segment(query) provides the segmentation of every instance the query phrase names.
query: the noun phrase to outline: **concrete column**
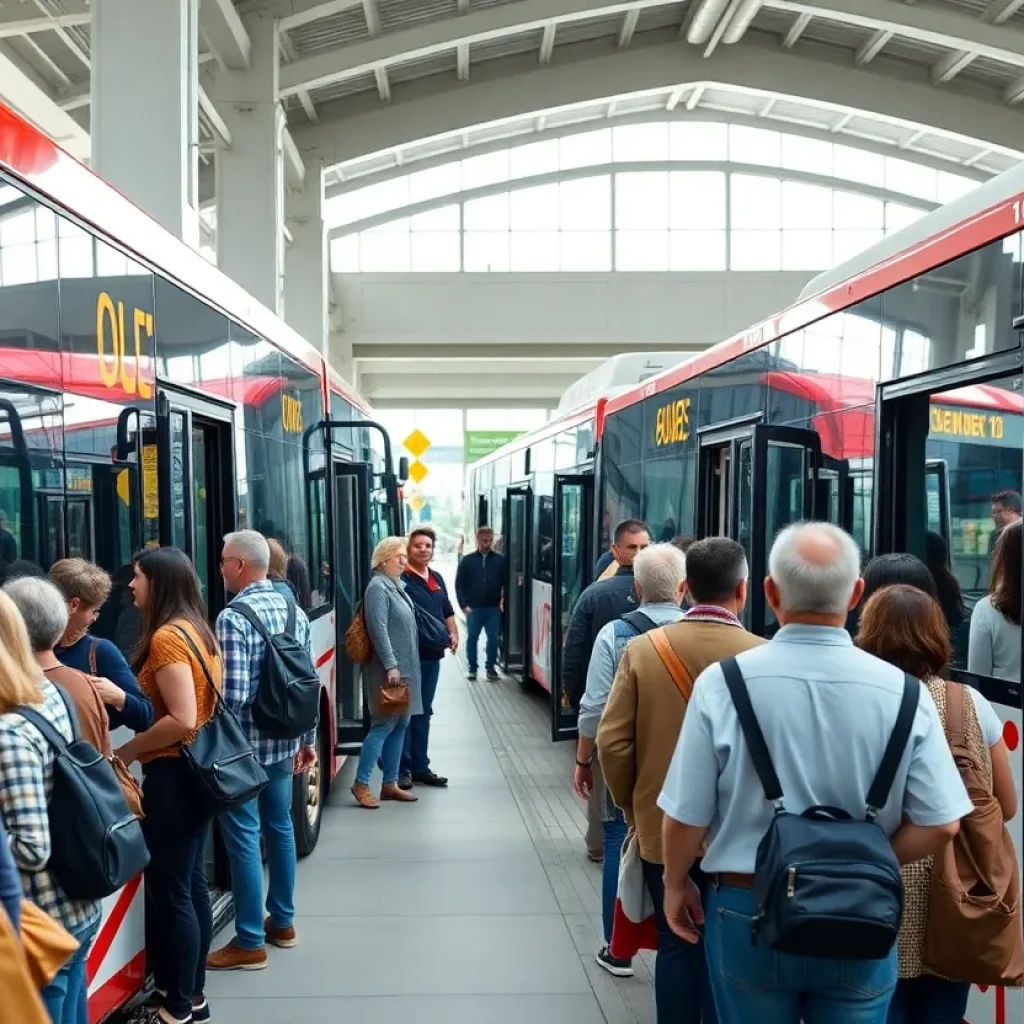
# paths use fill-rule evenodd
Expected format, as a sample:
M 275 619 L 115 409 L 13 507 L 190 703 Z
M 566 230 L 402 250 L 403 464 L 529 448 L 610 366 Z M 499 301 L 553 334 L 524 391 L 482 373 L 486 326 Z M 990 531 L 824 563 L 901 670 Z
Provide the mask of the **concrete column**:
M 91 167 L 179 238 L 198 249 L 199 227 L 197 194 L 198 172 L 198 63 L 197 0 L 93 0 L 91 23 Z
M 323 217 L 324 186 L 322 161 L 308 158 L 305 162 L 305 186 L 302 191 L 288 192 L 285 198 L 285 222 L 293 240 L 285 253 L 284 288 L 284 315 L 287 322 L 324 354 L 328 355 L 328 269 L 327 240 Z
M 282 307 L 284 182 L 283 169 L 284 114 L 278 101 L 279 41 L 276 20 L 268 15 L 252 15 L 242 20 L 251 40 L 250 71 L 221 71 L 213 78 L 210 93 L 230 133 L 230 147 L 216 153 L 217 254 L 219 267 L 267 307 L 279 313 Z
M 332 332 L 329 337 L 329 345 L 327 356 L 329 363 L 342 377 L 358 391 L 359 385 L 357 370 L 354 363 L 353 344 L 342 332 Z

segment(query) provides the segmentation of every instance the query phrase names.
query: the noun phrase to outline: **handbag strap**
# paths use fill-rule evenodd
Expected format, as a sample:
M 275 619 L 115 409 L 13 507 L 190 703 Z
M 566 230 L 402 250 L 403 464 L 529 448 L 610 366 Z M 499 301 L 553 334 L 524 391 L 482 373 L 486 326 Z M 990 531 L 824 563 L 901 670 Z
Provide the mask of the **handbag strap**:
M 954 682 L 945 681 L 945 734 L 950 747 L 967 745 L 967 738 L 965 724 L 965 695 L 963 686 Z
M 867 821 L 873 821 L 881 809 L 885 806 L 904 752 L 909 740 L 920 699 L 921 681 L 905 673 L 903 694 L 896 722 L 891 733 L 879 768 L 867 795 Z
M 174 625 L 171 627 L 183 637 L 199 664 L 206 680 L 215 695 L 215 705 L 222 703 L 222 695 L 214 683 L 211 674 L 199 649 L 189 633 L 182 626 Z
M 98 676 L 98 660 L 97 656 L 98 640 L 93 637 L 89 637 L 88 660 L 90 674 L 94 676 Z
M 692 676 L 672 646 L 663 628 L 658 628 L 649 633 L 652 642 L 662 662 L 685 701 L 689 702 L 692 695 L 694 683 Z
M 772 761 L 764 736 L 753 709 L 745 680 L 735 658 L 729 658 L 720 663 L 724 678 L 737 714 L 752 761 L 766 797 L 774 806 L 777 812 L 783 810 L 783 791 Z

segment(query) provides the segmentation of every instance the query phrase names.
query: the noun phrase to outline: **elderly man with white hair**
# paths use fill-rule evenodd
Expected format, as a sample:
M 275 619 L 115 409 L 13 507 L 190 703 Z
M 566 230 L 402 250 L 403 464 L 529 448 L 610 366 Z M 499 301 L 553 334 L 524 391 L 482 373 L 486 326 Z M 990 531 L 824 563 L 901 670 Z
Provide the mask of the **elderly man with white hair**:
M 685 561 L 683 553 L 669 542 L 642 549 L 633 563 L 634 585 L 640 599 L 639 608 L 607 623 L 598 632 L 589 661 L 585 694 L 580 703 L 574 790 L 583 800 L 589 799 L 594 784 L 593 763 L 598 726 L 621 658 L 630 640 L 654 628 L 678 621 L 683 615 L 680 605 L 685 585 Z M 620 856 L 627 829 L 623 813 L 606 794 L 602 814 L 604 837 L 602 912 L 605 944 L 597 955 L 597 963 L 616 977 L 633 976 L 632 962 L 612 957 L 609 949 L 617 890 Z
M 695 943 L 704 924 L 715 1004 L 720 1024 L 884 1024 L 897 978 L 896 948 L 884 959 L 833 960 L 781 952 L 753 939 L 752 924 L 758 913 L 752 886 L 758 844 L 768 831 L 773 814 L 752 761 L 720 663 L 699 675 L 659 803 L 664 812 L 665 914 L 679 937 Z M 846 533 L 831 524 L 809 523 L 789 526 L 778 536 L 771 552 L 764 593 L 781 626 L 771 641 L 735 658 L 783 791 L 787 812 L 798 814 L 815 805 L 837 808 L 863 820 L 867 796 L 896 721 L 906 685 L 903 672 L 856 648 L 843 625 L 863 593 L 857 545 Z M 911 863 L 935 852 L 953 837 L 972 806 L 950 753 L 934 702 L 922 685 L 908 741 L 887 801 L 875 820 L 888 836 L 899 863 Z M 706 908 L 687 876 L 691 865 L 706 846 L 702 865 L 711 881 Z

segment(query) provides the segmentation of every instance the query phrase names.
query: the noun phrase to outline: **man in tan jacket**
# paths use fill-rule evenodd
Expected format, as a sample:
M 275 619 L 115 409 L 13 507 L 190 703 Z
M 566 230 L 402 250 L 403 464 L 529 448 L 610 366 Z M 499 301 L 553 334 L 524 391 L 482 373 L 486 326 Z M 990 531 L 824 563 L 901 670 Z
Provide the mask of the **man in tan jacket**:
M 687 586 L 692 604 L 681 620 L 631 641 L 621 660 L 597 734 L 598 753 L 608 789 L 637 837 L 644 874 L 655 907 L 659 939 L 655 983 L 658 1024 L 698 1024 L 715 1020 L 702 944 L 685 943 L 668 926 L 663 910 L 664 895 L 661 840 L 663 814 L 656 804 L 677 742 L 694 680 L 710 665 L 765 642 L 744 629 L 738 617 L 746 601 L 748 567 L 742 546 L 726 538 L 710 538 L 692 543 L 686 555 Z M 696 881 L 701 884 L 700 868 L 695 868 Z

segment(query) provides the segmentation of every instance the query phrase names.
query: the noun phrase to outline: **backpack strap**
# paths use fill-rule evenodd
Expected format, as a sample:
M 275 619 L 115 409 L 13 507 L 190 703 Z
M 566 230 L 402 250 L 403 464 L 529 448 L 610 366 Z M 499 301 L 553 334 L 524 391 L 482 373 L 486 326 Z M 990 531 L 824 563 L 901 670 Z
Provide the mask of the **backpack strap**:
M 653 630 L 649 635 L 654 647 L 662 662 L 685 701 L 689 702 L 692 695 L 694 683 L 692 676 L 672 646 L 663 628 Z
M 271 641 L 271 635 L 265 625 L 257 614 L 250 606 L 243 602 L 236 599 L 229 604 L 229 609 L 239 614 L 253 626 L 265 642 L 269 644 Z
M 922 684 L 919 680 L 905 673 L 903 695 L 897 719 L 889 738 L 880 766 L 867 795 L 867 809 L 866 820 L 874 821 L 878 813 L 886 804 L 901 760 L 909 739 L 919 703 Z
M 720 664 L 754 767 L 766 797 L 774 806 L 777 813 L 783 810 L 783 791 L 772 761 L 764 736 L 753 709 L 745 680 L 735 658 L 728 658 Z
M 965 723 L 965 694 L 963 686 L 951 681 L 945 681 L 945 732 L 949 746 L 967 746 L 967 739 Z
M 285 633 L 291 637 L 296 637 L 297 617 L 297 602 L 293 599 L 285 598 L 288 610 L 285 628 Z
M 628 624 L 638 635 L 642 635 L 659 627 L 646 613 L 639 610 L 623 614 L 620 619 Z

